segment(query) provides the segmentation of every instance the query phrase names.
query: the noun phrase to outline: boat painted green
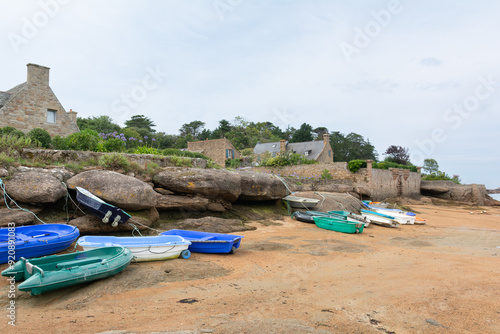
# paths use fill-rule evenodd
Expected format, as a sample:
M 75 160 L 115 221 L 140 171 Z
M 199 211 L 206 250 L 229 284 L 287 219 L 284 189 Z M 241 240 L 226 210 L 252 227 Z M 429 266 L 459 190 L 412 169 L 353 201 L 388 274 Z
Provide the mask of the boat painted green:
M 315 223 L 317 227 L 329 230 L 345 233 L 362 233 L 364 228 L 364 224 L 360 222 L 359 223 L 351 222 L 341 219 L 329 217 L 319 216 L 314 216 L 313 218 Z
M 130 250 L 121 246 L 114 246 L 60 255 L 55 255 L 31 259 L 22 258 L 12 266 L 2 272 L 2 276 L 14 277 L 16 281 L 25 280 L 17 287 L 21 291 L 30 291 L 32 295 L 37 295 L 49 291 L 59 289 L 108 277 L 116 274 L 120 272 L 128 266 L 133 258 L 133 256 Z

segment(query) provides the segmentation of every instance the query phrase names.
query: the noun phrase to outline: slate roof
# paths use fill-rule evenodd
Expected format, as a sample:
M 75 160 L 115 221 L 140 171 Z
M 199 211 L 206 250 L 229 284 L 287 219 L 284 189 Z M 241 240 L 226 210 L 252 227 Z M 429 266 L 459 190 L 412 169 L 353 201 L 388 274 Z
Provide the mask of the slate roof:
M 289 151 L 303 155 L 306 155 L 307 151 L 307 158 L 313 160 L 317 159 L 321 153 L 324 147 L 324 141 L 311 141 L 307 142 L 290 143 L 286 142 L 287 151 Z M 266 152 L 273 153 L 280 153 L 280 142 L 273 142 L 271 143 L 257 143 L 254 149 L 254 154 L 261 154 Z
M 0 108 L 1 108 L 8 103 L 8 101 L 12 98 L 27 85 L 27 81 L 23 83 L 18 85 L 14 87 L 6 92 L 0 92 Z

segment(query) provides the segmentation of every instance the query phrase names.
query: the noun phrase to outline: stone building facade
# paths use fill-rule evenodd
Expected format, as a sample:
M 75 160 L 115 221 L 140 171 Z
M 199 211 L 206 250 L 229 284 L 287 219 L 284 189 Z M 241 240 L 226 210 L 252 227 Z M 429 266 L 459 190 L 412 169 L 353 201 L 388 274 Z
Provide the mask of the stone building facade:
M 48 131 L 51 136 L 66 136 L 79 131 L 76 120 L 78 114 L 71 110 L 68 113 L 61 104 L 52 90 L 49 85 L 49 68 L 34 64 L 27 64 L 27 81 L 5 92 L 0 92 L 0 127 L 11 126 L 26 133 L 35 128 L 42 128 Z
M 188 151 L 197 152 L 201 153 L 205 155 L 211 159 L 220 166 L 224 167 L 226 159 L 237 159 L 241 158 L 240 152 L 225 138 L 220 138 L 222 139 L 199 141 L 195 142 L 188 142 Z

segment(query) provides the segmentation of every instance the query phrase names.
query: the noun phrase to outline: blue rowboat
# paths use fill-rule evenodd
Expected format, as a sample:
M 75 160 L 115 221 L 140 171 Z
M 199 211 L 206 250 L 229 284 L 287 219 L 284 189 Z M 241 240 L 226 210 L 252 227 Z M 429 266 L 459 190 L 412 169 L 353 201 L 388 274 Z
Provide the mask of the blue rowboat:
M 152 236 L 130 237 L 100 236 L 85 236 L 78 239 L 77 244 L 85 250 L 90 250 L 102 247 L 113 246 L 122 246 L 128 248 L 132 253 L 137 262 L 147 261 L 164 260 L 176 258 L 180 256 L 185 259 L 190 258 L 190 252 L 188 248 L 191 242 L 179 236 Z
M 41 225 L 35 225 L 4 228 L 0 228 L 0 264 L 18 260 L 22 257 L 27 258 L 39 257 L 56 253 L 66 249 L 79 237 L 79 229 L 75 226 L 60 224 L 43 224 Z
M 175 235 L 180 236 L 191 242 L 191 244 L 188 249 L 192 252 L 201 253 L 234 253 L 239 246 L 243 236 L 227 234 L 184 230 L 173 229 L 160 234 L 164 236 L 169 235 Z
M 103 223 L 112 222 L 112 226 L 115 227 L 120 223 L 126 223 L 131 216 L 119 208 L 107 203 L 87 190 L 80 187 L 76 187 L 77 193 L 76 197 L 79 202 L 95 215 L 101 219 Z
M 105 247 L 92 250 L 59 255 L 54 255 L 31 259 L 22 258 L 12 266 L 2 272 L 2 276 L 13 277 L 17 281 L 25 280 L 17 287 L 21 291 L 30 291 L 32 295 L 37 295 L 49 291 L 104 278 L 117 274 L 127 267 L 132 260 L 133 256 L 129 249 L 119 246 L 115 247 Z

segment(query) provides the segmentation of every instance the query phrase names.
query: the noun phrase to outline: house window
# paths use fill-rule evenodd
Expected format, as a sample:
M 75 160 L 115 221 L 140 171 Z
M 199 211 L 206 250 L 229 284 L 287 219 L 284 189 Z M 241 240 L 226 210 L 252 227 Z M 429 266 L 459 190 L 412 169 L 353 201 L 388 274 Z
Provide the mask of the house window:
M 329 158 L 331 155 L 331 150 L 329 150 L 328 152 Z
M 56 110 L 47 109 L 47 122 L 50 123 L 56 123 Z
M 307 156 L 309 155 L 309 151 L 305 151 L 304 155 Z

